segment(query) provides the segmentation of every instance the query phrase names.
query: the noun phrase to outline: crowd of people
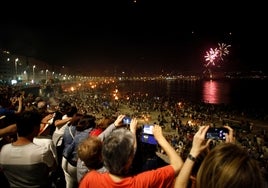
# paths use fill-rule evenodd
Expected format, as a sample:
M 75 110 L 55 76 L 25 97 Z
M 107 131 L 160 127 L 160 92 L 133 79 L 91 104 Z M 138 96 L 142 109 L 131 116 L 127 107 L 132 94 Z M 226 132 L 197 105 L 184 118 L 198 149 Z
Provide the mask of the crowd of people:
M 183 187 L 195 187 L 199 188 L 208 187 L 239 187 L 243 186 L 252 187 L 267 187 L 268 153 L 266 130 L 256 128 L 247 122 L 239 127 L 235 126 L 224 120 L 234 115 L 233 111 L 219 111 L 216 106 L 195 104 L 184 101 L 180 102 L 164 98 L 146 96 L 142 95 L 114 100 L 108 93 L 97 94 L 86 88 L 81 91 L 59 93 L 55 96 L 38 96 L 22 91 L 15 91 L 7 87 L 2 87 L 0 102 L 0 135 L 1 139 L 0 164 L 1 181 L 5 187 L 64 187 L 68 188 L 83 187 Z M 228 131 L 224 140 L 206 138 L 208 127 L 224 126 Z M 144 139 L 143 127 L 145 123 L 153 125 L 152 135 L 158 144 L 147 143 Z M 126 117 L 130 117 L 131 121 L 127 124 L 122 120 Z

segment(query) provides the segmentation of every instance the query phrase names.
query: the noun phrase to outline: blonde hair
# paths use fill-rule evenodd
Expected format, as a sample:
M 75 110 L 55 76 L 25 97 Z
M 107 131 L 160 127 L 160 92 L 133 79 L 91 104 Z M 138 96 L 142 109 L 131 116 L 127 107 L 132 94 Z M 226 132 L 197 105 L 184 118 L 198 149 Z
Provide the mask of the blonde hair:
M 197 174 L 196 187 L 199 188 L 245 188 L 243 187 L 252 188 L 260 188 L 264 187 L 264 182 L 258 163 L 252 158 L 248 156 L 247 152 L 237 145 L 229 143 L 222 143 L 211 150 L 207 155 L 201 165 L 199 169 Z

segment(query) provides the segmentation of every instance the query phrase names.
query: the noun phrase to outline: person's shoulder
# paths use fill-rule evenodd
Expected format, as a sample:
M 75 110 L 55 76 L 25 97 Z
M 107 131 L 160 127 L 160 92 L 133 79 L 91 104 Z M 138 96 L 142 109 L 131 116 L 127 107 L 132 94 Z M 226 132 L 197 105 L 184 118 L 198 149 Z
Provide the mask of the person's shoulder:
M 94 170 L 89 170 L 81 180 L 80 183 L 80 185 L 84 185 L 89 183 L 90 184 L 94 184 L 93 182 L 97 183 L 98 185 L 100 182 L 104 182 L 102 180 L 106 179 L 109 176 L 107 172 L 103 173 L 96 171 L 98 170 L 92 169 Z
M 108 172 L 106 171 L 102 172 L 98 170 L 94 169 L 90 170 L 89 170 L 85 176 L 85 178 L 91 178 L 89 179 L 100 178 L 108 175 Z
M 9 152 L 9 147 L 10 149 L 12 147 L 12 143 L 7 143 L 9 144 L 4 144 L 0 149 L 0 156 L 3 152 L 7 151 L 8 154 Z
M 174 179 L 175 175 L 175 171 L 171 165 L 166 165 L 166 166 L 155 169 L 142 172 L 135 176 L 135 182 L 138 182 L 144 185 L 146 184 L 150 185 L 154 187 L 161 185 L 161 187 L 170 187 Z
M 31 147 L 28 147 L 28 150 L 31 150 L 31 152 L 36 154 L 36 156 L 40 155 L 42 156 L 46 154 L 51 152 L 49 147 L 53 141 L 51 142 L 52 141 L 48 139 L 40 140 L 36 139 L 38 140 L 34 142 L 36 143 L 33 143 Z M 40 141 L 39 143 L 37 142 Z
M 35 137 L 33 140 L 33 143 L 39 146 L 47 147 L 48 148 L 52 145 L 54 145 L 52 140 L 51 136 L 37 136 L 39 137 Z
M 154 169 L 149 170 L 139 173 L 138 176 L 140 176 L 147 177 L 147 178 L 151 176 L 157 176 L 162 174 L 162 175 L 164 174 L 169 175 L 167 174 L 172 174 L 176 175 L 175 174 L 174 168 L 170 165 L 168 165 Z

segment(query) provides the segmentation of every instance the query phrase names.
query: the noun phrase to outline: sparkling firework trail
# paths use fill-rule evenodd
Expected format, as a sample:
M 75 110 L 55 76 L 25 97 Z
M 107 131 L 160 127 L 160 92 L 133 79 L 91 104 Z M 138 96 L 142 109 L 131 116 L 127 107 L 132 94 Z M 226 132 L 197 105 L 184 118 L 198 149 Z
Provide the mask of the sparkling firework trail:
M 223 56 L 225 56 L 229 54 L 229 52 L 228 48 L 232 46 L 230 45 L 228 45 L 224 43 L 218 43 L 219 49 L 219 56 L 222 61 L 223 61 Z
M 210 65 L 216 66 L 214 65 L 221 60 L 222 62 L 223 60 L 223 56 L 225 56 L 230 53 L 229 52 L 228 48 L 232 46 L 230 45 L 228 45 L 224 43 L 218 43 L 218 45 L 219 47 L 214 49 L 210 48 L 210 50 L 206 52 L 206 55 L 204 57 L 206 62 L 205 67 L 207 67 Z
M 232 46 L 224 43 L 218 43 L 218 48 L 210 48 L 207 52 L 206 50 L 206 55 L 204 56 L 205 60 L 205 64 L 204 65 L 206 70 L 202 73 L 207 73 L 209 74 L 209 78 L 211 79 L 213 78 L 212 69 L 211 71 L 211 66 L 215 66 L 215 64 L 221 61 L 223 62 L 223 57 L 230 53 L 229 52 L 228 48 Z
M 206 67 L 210 65 L 210 64 L 215 65 L 215 62 L 219 54 L 219 50 L 216 48 L 214 49 L 210 48 L 210 50 L 205 53 L 207 54 L 203 57 L 205 57 L 205 61 L 207 62 L 205 65 Z

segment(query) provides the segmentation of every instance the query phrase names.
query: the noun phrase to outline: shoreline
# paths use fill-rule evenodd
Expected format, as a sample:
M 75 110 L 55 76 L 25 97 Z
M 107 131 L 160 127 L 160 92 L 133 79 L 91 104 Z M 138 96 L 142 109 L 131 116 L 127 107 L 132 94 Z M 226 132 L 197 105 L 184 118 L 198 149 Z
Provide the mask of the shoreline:
M 258 133 L 261 131 L 268 131 L 268 122 L 257 120 L 252 119 L 244 117 L 237 117 L 235 118 L 224 118 L 221 120 L 219 119 L 215 121 L 215 119 L 213 122 L 216 127 L 220 127 L 223 126 L 223 121 L 229 122 L 230 123 L 232 122 L 236 124 L 240 124 L 242 122 L 249 122 L 252 126 L 252 133 Z M 153 124 L 158 122 L 158 115 L 161 113 L 158 111 L 151 111 L 147 114 L 149 114 L 149 117 L 145 120 L 141 118 L 138 118 L 138 122 L 141 124 Z M 125 105 L 120 105 L 119 109 L 118 107 L 118 112 L 122 114 L 131 115 L 135 114 L 134 113 L 130 108 Z M 171 118 L 170 116 L 166 118 L 167 122 L 165 124 L 165 129 L 162 130 L 167 133 L 172 133 L 176 132 L 176 129 L 172 129 L 171 126 Z M 192 119 L 188 117 L 180 117 L 181 120 L 183 125 L 186 125 L 188 121 L 191 121 Z M 207 121 L 206 124 L 212 124 L 212 122 Z M 239 127 L 237 126 L 233 126 L 236 127 L 239 129 Z M 243 129 L 243 127 L 240 127 L 240 129 Z

